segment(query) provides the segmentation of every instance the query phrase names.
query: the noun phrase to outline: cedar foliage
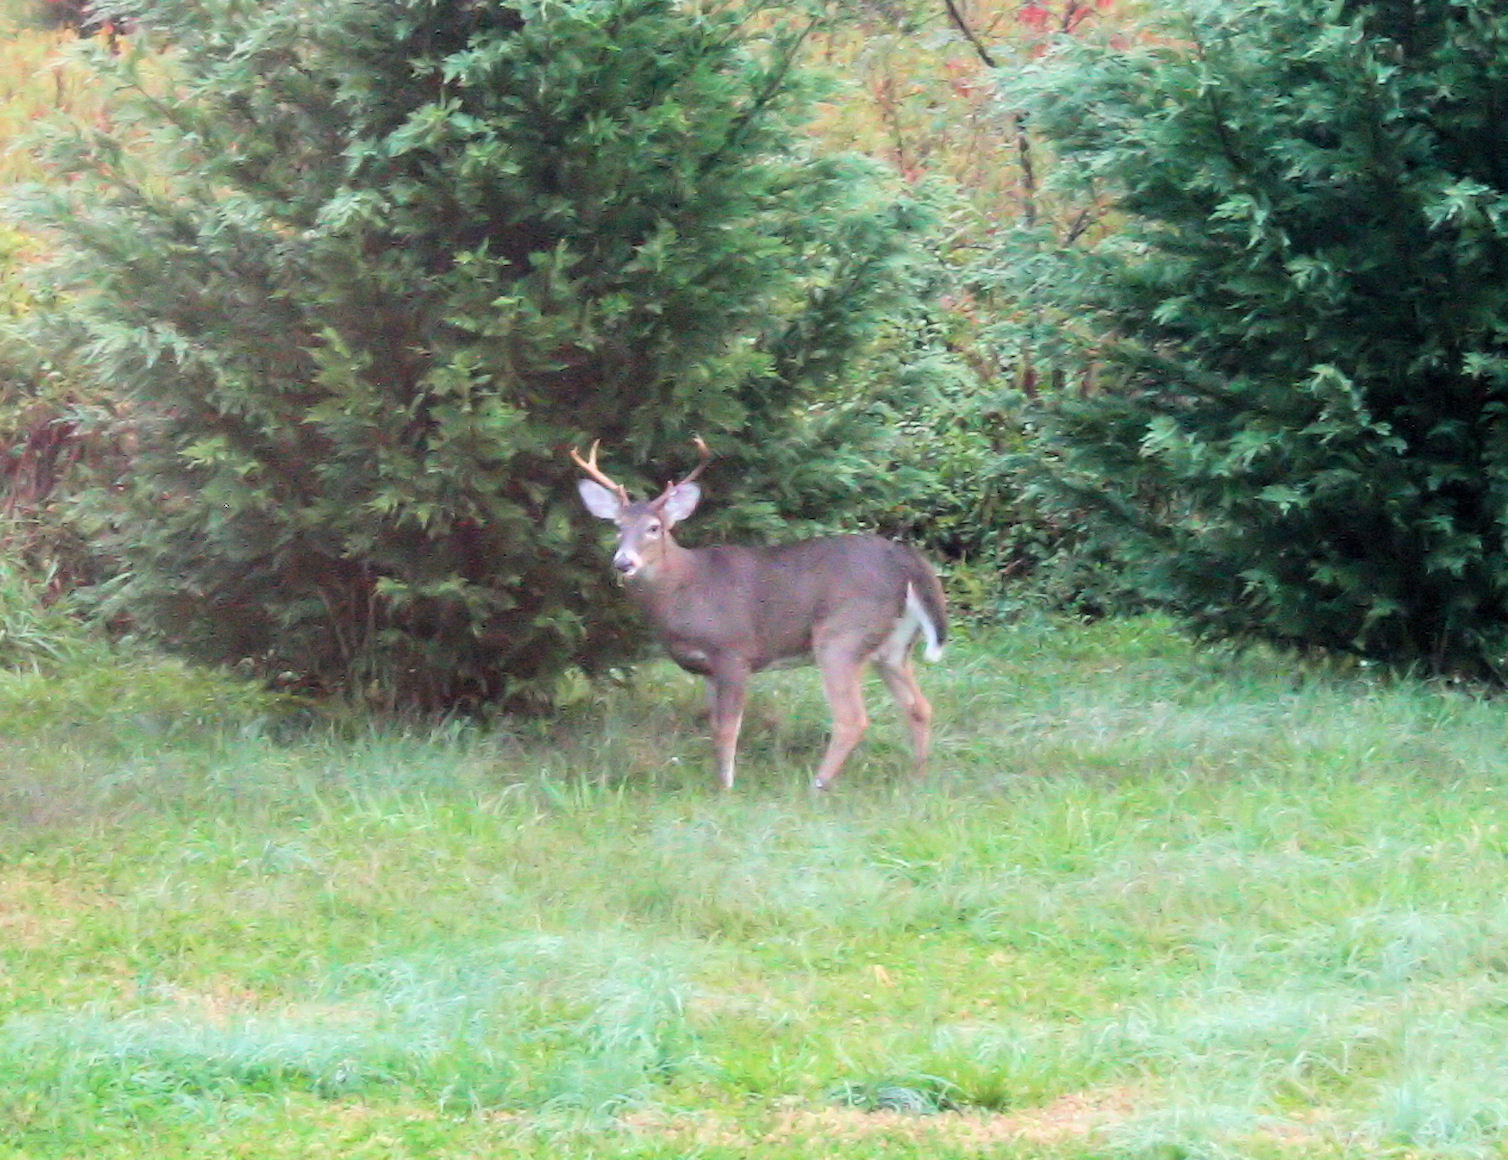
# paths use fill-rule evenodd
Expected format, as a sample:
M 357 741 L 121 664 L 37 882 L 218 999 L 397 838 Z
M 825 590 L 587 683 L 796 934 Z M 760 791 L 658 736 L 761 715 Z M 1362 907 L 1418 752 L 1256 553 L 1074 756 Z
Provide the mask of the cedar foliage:
M 741 520 L 833 512 L 856 463 L 824 447 L 884 417 L 842 385 L 881 328 L 887 307 L 916 290 L 905 258 L 920 217 L 883 194 L 872 169 L 842 158 L 812 159 L 799 146 L 806 87 L 793 59 L 810 26 L 735 7 L 692 8 L 666 0 L 483 3 L 466 0 L 151 0 L 132 7 L 138 32 L 118 57 L 95 53 L 95 65 L 115 86 L 112 124 L 63 126 L 47 142 L 57 181 L 30 192 L 27 215 L 61 240 L 51 277 L 73 293 L 42 339 L 111 390 L 116 434 L 135 448 L 129 472 L 94 491 L 91 532 L 117 572 L 107 608 L 189 654 L 317 687 L 362 691 L 380 703 L 429 709 L 554 700 L 633 653 L 640 639 L 576 496 L 566 449 L 602 437 L 609 469 L 633 487 L 656 486 L 688 461 L 694 432 L 713 443 L 728 490 L 772 497 Z
M 1142 587 L 1213 633 L 1319 646 L 1436 672 L 1502 679 L 1508 675 L 1508 111 L 1508 11 L 1490 0 L 1263 0 L 1241 5 L 1193 0 L 1139 44 L 1068 45 L 1014 88 L 1071 173 L 1124 216 L 1125 228 L 1079 254 L 1045 255 L 1029 272 L 1078 360 L 1099 366 L 1100 389 L 1066 396 L 1051 410 L 1046 448 L 1075 502 L 1093 502 L 1137 560 Z

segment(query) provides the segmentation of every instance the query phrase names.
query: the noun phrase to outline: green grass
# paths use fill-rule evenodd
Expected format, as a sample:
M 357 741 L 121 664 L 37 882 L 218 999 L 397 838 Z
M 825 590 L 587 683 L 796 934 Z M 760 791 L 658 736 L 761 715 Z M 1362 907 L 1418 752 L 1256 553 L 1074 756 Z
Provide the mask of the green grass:
M 959 643 L 922 677 L 939 710 L 936 772 L 923 786 L 911 782 L 903 729 L 873 688 L 874 729 L 832 794 L 815 799 L 804 787 L 823 745 L 826 714 L 812 673 L 774 674 L 755 688 L 735 792 L 715 790 L 696 682 L 661 666 L 551 722 L 428 728 L 287 722 L 281 707 L 233 683 L 142 657 L 0 675 L 0 1156 L 1083 1157 L 1500 1156 L 1508 1130 L 1508 837 L 1502 829 L 1503 706 L 1465 690 L 1310 668 L 1264 653 L 1201 652 L 1150 619 L 1089 627 L 1034 624 Z

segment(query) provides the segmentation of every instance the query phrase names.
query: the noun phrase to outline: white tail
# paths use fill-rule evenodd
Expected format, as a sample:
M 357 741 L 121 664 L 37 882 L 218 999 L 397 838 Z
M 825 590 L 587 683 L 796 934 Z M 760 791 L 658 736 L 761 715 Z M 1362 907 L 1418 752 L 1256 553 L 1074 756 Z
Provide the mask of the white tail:
M 861 691 L 862 672 L 872 662 L 905 715 L 911 732 L 918 773 L 925 771 L 930 745 L 931 708 L 916 682 L 912 667 L 912 648 L 920 635 L 929 661 L 939 658 L 946 636 L 945 600 L 936 574 L 921 554 L 911 547 L 871 535 L 836 536 L 765 547 L 724 545 L 689 550 L 676 543 L 670 530 L 694 511 L 702 493 L 694 481 L 710 460 L 710 449 L 698 438 L 701 461 L 688 476 L 651 501 L 635 501 L 597 466 L 597 443 L 585 460 L 573 448 L 571 458 L 590 478 L 577 482 L 581 498 L 591 514 L 618 525 L 618 541 L 612 561 L 674 661 L 708 679 L 713 740 L 720 779 L 725 788 L 733 785 L 736 747 L 749 676 L 776 662 L 803 658 L 817 664 L 833 717 L 833 734 L 814 781 L 818 789 L 829 786 L 868 727 Z

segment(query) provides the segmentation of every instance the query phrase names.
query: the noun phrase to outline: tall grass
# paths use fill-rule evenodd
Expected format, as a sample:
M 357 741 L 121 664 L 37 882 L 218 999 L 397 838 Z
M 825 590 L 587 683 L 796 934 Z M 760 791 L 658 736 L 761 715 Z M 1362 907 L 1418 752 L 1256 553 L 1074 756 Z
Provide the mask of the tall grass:
M 960 644 L 925 679 L 939 710 L 937 773 L 923 786 L 910 780 L 904 731 L 873 689 L 875 728 L 833 794 L 815 799 L 804 789 L 827 719 L 811 673 L 779 674 L 755 692 L 738 789 L 715 791 L 694 682 L 664 667 L 555 721 L 413 728 L 294 721 L 233 683 L 141 658 L 127 663 L 135 702 L 100 659 L 62 667 L 46 713 L 30 713 L 0 679 L 0 726 L 12 739 L 0 789 L 0 1155 L 96 1155 L 1131 1156 L 1498 1155 L 1508 1112 L 1508 1005 L 1501 980 L 1508 929 L 1500 798 L 1501 706 L 1470 691 L 1307 667 L 1270 654 L 1203 653 L 1151 620 L 1094 626 L 1034 624 Z
M 23 669 L 35 672 L 44 667 L 75 658 L 92 646 L 89 632 L 62 605 L 48 603 L 45 584 L 26 570 L 0 557 L 0 669 Z

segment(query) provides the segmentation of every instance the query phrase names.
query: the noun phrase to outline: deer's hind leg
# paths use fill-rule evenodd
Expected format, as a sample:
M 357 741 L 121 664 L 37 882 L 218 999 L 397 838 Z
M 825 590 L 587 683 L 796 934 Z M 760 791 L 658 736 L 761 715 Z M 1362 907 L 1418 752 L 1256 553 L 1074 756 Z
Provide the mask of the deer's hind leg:
M 911 734 L 915 763 L 915 771 L 918 777 L 925 776 L 930 749 L 930 730 L 933 710 L 916 681 L 910 655 L 903 655 L 899 660 L 882 655 L 875 659 L 882 678 L 903 713 Z
M 833 717 L 832 736 L 813 783 L 815 789 L 826 789 L 837 776 L 847 758 L 863 737 L 869 722 L 862 696 L 862 677 L 867 658 L 853 655 L 851 650 L 817 650 L 816 659 L 821 674 L 824 690 Z

